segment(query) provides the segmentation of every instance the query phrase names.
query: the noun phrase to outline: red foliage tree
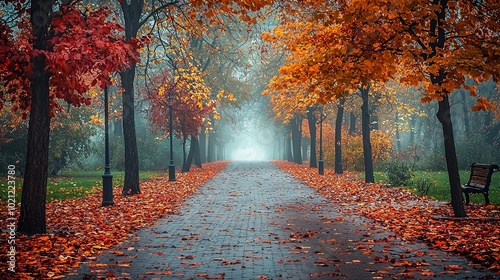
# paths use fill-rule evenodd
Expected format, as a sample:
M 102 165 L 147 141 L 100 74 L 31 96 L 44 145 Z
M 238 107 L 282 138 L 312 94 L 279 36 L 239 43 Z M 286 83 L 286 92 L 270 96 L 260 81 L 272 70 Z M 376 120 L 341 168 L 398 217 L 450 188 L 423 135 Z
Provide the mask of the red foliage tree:
M 202 82 L 201 77 L 195 74 L 182 73 L 178 76 L 173 76 L 167 71 L 155 78 L 155 83 L 159 86 L 148 93 L 148 98 L 150 105 L 148 110 L 149 120 L 152 124 L 155 133 L 161 133 L 169 136 L 170 120 L 170 107 L 173 111 L 172 128 L 175 133 L 177 138 L 182 139 L 184 164 L 183 171 L 186 171 L 186 143 L 189 137 L 196 139 L 201 127 L 206 124 L 206 120 L 211 113 L 215 111 L 215 104 L 210 97 L 210 90 Z M 191 148 L 195 147 L 192 142 Z
M 85 93 L 93 86 L 104 87 L 108 82 L 108 73 L 125 69 L 128 62 L 137 58 L 137 40 L 125 43 L 120 33 L 122 29 L 119 25 L 109 21 L 110 11 L 104 7 L 90 11 L 82 12 L 77 5 L 58 4 L 54 1 L 31 0 L 29 7 L 24 0 L 19 1 L 6 1 L 3 6 L 12 5 L 5 11 L 13 11 L 11 17 L 0 18 L 0 49 L 4 54 L 0 60 L 0 82 L 3 89 L 0 106 L 7 102 L 11 104 L 13 112 L 20 112 L 25 119 L 29 116 L 28 141 L 28 150 L 21 203 L 21 211 L 18 230 L 30 234 L 46 232 L 45 206 L 47 186 L 50 119 L 57 111 L 61 100 L 75 106 L 91 103 Z M 14 17 L 15 21 L 8 22 L 6 19 Z

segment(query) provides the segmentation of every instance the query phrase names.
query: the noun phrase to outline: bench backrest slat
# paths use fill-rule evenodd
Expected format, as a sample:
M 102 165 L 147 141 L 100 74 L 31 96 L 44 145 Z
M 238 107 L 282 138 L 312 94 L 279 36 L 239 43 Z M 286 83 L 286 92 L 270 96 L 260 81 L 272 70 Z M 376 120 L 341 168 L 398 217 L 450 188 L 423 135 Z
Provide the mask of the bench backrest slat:
M 468 184 L 469 185 L 471 186 L 484 188 L 488 190 L 491 180 L 492 173 L 499 168 L 498 165 L 483 164 L 477 163 L 473 163 L 471 166 L 471 172 Z
M 487 183 L 487 177 L 472 176 L 471 180 L 470 178 L 470 183 L 474 183 L 484 185 L 488 184 Z

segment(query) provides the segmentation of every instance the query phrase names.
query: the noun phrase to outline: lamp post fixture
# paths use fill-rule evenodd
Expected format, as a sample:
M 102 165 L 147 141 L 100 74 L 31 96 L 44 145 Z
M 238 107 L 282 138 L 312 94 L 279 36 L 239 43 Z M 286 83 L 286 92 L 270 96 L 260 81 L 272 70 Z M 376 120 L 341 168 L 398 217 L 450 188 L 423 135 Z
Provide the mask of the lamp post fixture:
M 318 163 L 318 171 L 320 175 L 323 175 L 324 173 L 324 169 L 323 152 L 322 141 L 323 135 L 322 131 L 323 115 L 323 105 L 321 105 L 320 110 L 320 155 Z
M 102 206 L 109 206 L 114 204 L 113 197 L 113 176 L 110 171 L 109 150 L 109 139 L 108 116 L 108 87 L 105 87 L 104 91 L 104 95 L 105 127 L 105 163 L 104 174 L 102 175 L 103 183 L 103 197 Z
M 169 102 L 169 111 L 170 109 L 169 116 L 169 123 L 170 151 L 170 163 L 168 168 L 169 170 L 169 181 L 174 181 L 176 180 L 175 175 L 175 167 L 173 159 L 173 123 L 172 125 L 173 119 L 173 110 L 172 106 L 173 100 L 172 92 L 170 90 L 168 98 Z

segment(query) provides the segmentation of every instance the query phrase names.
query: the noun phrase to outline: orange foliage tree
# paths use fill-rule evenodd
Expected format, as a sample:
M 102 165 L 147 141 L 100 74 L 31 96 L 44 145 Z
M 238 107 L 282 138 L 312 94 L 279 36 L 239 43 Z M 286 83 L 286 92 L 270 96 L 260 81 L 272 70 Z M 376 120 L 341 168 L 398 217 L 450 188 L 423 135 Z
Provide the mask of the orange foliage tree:
M 397 78 L 403 83 L 411 85 L 422 85 L 425 91 L 421 101 L 426 102 L 437 100 L 439 107 L 437 115 L 443 129 L 446 161 L 448 170 L 452 205 L 455 216 L 462 217 L 466 215 L 462 200 L 450 111 L 449 96 L 453 90 L 464 86 L 475 97 L 476 92 L 474 87 L 464 85 L 467 76 L 478 82 L 485 81 L 491 78 L 498 82 L 500 78 L 500 71 L 497 66 L 500 60 L 499 32 L 500 3 L 496 1 L 479 2 L 463 0 L 451 1 L 447 0 L 417 1 L 374 0 L 358 1 L 337 0 L 332 3 L 328 1 L 293 1 L 294 5 L 308 7 L 300 16 L 299 25 L 304 32 L 300 36 L 287 39 L 299 48 L 306 44 L 309 51 L 304 59 L 309 67 L 302 67 L 302 71 L 312 75 L 320 75 L 329 83 L 317 85 L 329 88 L 320 95 L 320 100 L 330 100 L 367 85 L 371 81 L 386 82 L 391 78 Z M 471 110 L 492 110 L 493 104 L 483 97 L 479 97 Z M 282 27 L 276 30 L 286 35 L 291 34 Z
M 364 169 L 362 136 L 360 133 L 350 134 L 349 133 L 347 128 L 343 126 L 342 129 L 341 136 L 343 149 L 342 150 L 343 166 L 346 170 L 353 171 L 360 171 Z M 374 164 L 381 164 L 386 163 L 390 159 L 393 148 L 392 136 L 389 131 L 377 130 L 371 133 L 371 142 L 374 148 L 373 151 L 373 158 Z M 324 160 L 327 165 L 332 165 L 335 160 L 336 151 L 335 130 L 330 119 L 326 119 L 323 123 L 323 146 Z M 310 136 L 307 133 L 306 136 Z

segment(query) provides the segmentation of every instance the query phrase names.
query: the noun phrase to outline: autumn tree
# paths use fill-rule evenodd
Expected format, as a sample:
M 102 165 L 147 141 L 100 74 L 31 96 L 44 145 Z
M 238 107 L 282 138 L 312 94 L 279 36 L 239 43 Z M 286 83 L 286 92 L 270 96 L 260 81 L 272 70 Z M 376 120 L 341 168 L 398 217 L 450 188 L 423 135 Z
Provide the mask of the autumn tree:
M 129 59 L 133 60 L 136 56 L 137 43 L 125 44 L 119 34 L 121 27 L 107 19 L 112 15 L 105 7 L 79 10 L 77 5 L 61 4 L 51 1 L 39 1 L 35 0 L 30 2 L 31 8 L 16 1 L 7 1 L 4 5 L 8 5 L 13 17 L 17 16 L 17 20 L 13 22 L 0 21 L 2 31 L 12 31 L 6 34 L 2 32 L 4 53 L 13 53 L 17 55 L 5 56 L 0 63 L 2 69 L 0 79 L 5 90 L 2 94 L 2 101 L 11 103 L 13 110 L 19 112 L 25 117 L 29 115 L 28 144 L 26 164 L 21 202 L 21 211 L 18 230 L 30 234 L 46 232 L 45 206 L 48 170 L 48 162 L 50 119 L 59 109 L 58 100 L 62 100 L 71 105 L 89 104 L 90 99 L 84 95 L 93 86 L 103 87 L 108 84 L 108 73 L 124 69 Z
M 365 57 L 355 49 L 350 47 L 354 43 L 351 35 L 345 34 L 340 25 L 327 25 L 324 21 L 320 20 L 324 25 L 308 22 L 307 18 L 303 21 L 292 21 L 276 28 L 272 33 L 263 34 L 264 39 L 286 45 L 287 50 L 291 53 L 286 62 L 280 69 L 280 76 L 290 78 L 277 84 L 278 88 L 287 88 L 306 87 L 311 94 L 308 102 L 319 103 L 325 103 L 355 92 L 359 90 L 364 101 L 362 108 L 365 164 L 365 181 L 374 183 L 370 138 L 371 123 L 370 118 L 370 110 L 368 102 L 370 85 L 376 83 L 385 83 L 396 71 L 396 67 L 389 67 L 383 68 L 373 63 L 371 59 L 385 60 L 388 53 L 373 54 L 374 57 Z M 376 74 L 370 76 L 369 68 L 377 68 Z M 298 101 L 302 97 L 296 97 Z M 292 101 L 295 98 L 287 98 Z
M 278 73 L 268 82 L 267 88 L 262 94 L 270 97 L 270 102 L 276 118 L 289 125 L 292 139 L 293 162 L 298 163 L 302 163 L 301 148 L 302 126 L 302 119 L 307 116 L 308 120 L 309 134 L 314 130 L 316 121 L 314 111 L 318 110 L 317 101 L 318 93 L 309 88 L 310 84 L 315 82 L 313 78 L 300 76 L 302 64 L 301 56 L 308 52 L 306 48 L 296 48 L 297 51 L 288 55 L 285 60 L 288 61 L 280 66 Z M 276 37 L 264 36 L 264 40 L 274 43 L 276 48 L 281 49 L 288 53 L 290 49 L 286 42 L 278 41 L 283 38 L 276 34 Z M 311 142 L 311 148 L 317 144 Z M 315 141 L 315 136 L 310 138 Z M 313 167 L 316 162 L 314 159 Z M 298 75 L 295 71 L 300 72 Z
M 312 107 L 308 107 L 307 110 L 308 129 L 309 133 L 310 143 L 310 158 L 309 162 L 310 162 L 309 166 L 314 168 L 317 167 L 316 146 L 316 134 L 317 134 L 316 130 L 317 118 L 315 113 L 316 109 Z M 323 116 L 319 116 L 320 121 Z
M 198 148 L 197 141 L 198 134 L 206 119 L 212 113 L 217 114 L 214 107 L 215 103 L 210 96 L 210 89 L 205 85 L 197 68 L 193 66 L 186 68 L 178 68 L 171 71 L 165 71 L 156 77 L 155 81 L 156 87 L 148 93 L 149 108 L 147 112 L 155 131 L 167 135 L 170 133 L 170 120 L 169 115 L 171 110 L 173 111 L 172 128 L 176 134 L 177 138 L 181 138 L 183 145 L 183 163 L 182 172 L 188 171 L 192 161 L 194 150 Z M 190 151 L 191 157 L 188 162 L 186 155 L 186 144 L 189 138 L 191 139 Z
M 337 107 L 337 114 L 335 120 L 335 142 L 334 140 L 335 146 L 335 173 L 338 174 L 343 174 L 343 169 L 342 146 L 342 127 L 344 111 L 344 107 L 346 99 L 344 97 L 340 99 L 339 100 Z
M 122 195 L 128 195 L 140 193 L 139 178 L 139 164 L 137 146 L 135 119 L 135 99 L 134 82 L 136 74 L 136 61 L 131 61 L 129 67 L 120 72 L 121 84 L 123 89 L 122 98 L 122 118 L 125 153 L 124 151 L 125 165 L 125 172 L 124 185 L 122 191 Z M 139 37 L 139 31 L 148 21 L 156 13 L 173 5 L 178 1 L 169 1 L 158 6 L 147 7 L 145 11 L 146 2 L 139 0 L 132 0 L 122 1 L 118 0 L 119 4 L 121 8 L 122 12 L 125 29 L 125 38 L 126 42 L 137 40 Z
M 416 86 L 423 85 L 425 90 L 421 100 L 425 102 L 438 101 L 437 117 L 442 126 L 446 163 L 448 171 L 452 206 L 455 216 L 462 217 L 466 215 L 462 201 L 460 184 L 450 108 L 449 97 L 453 90 L 463 86 L 474 96 L 478 95 L 474 86 L 465 85 L 466 76 L 478 82 L 492 79 L 497 82 L 500 78 L 498 53 L 499 47 L 498 19 L 500 14 L 500 4 L 495 1 L 482 2 L 461 0 L 454 1 L 442 0 L 405 2 L 389 0 L 382 1 L 334 1 L 333 10 L 324 9 L 325 2 L 317 2 L 322 9 L 310 14 L 305 21 L 323 24 L 322 31 L 313 34 L 312 41 L 327 47 L 322 51 L 315 52 L 314 59 L 320 59 L 320 69 L 332 76 L 328 66 L 343 58 L 356 59 L 357 66 L 363 73 L 357 76 L 337 75 L 335 87 L 346 88 L 365 83 L 365 79 L 376 80 L 386 80 L 391 77 L 397 78 L 403 83 Z M 492 110 L 494 105 L 485 98 L 480 95 L 471 110 Z M 338 93 L 327 91 L 326 99 L 336 96 Z M 401 69 L 398 76 L 394 76 L 396 68 Z
M 184 2 L 177 1 L 153 2 L 146 2 L 139 0 L 132 0 L 128 1 L 118 1 L 122 10 L 125 26 L 126 40 L 133 40 L 142 34 L 150 34 L 153 26 L 179 26 L 198 37 L 205 32 L 208 24 L 219 22 L 219 16 L 226 14 L 231 15 L 237 15 L 243 22 L 254 23 L 258 12 L 263 7 L 270 4 L 271 0 L 253 1 L 249 2 L 244 0 L 215 2 L 202 0 L 192 0 Z M 136 73 L 136 65 L 132 62 L 130 67 L 121 73 L 122 85 L 124 89 L 123 98 L 123 129 L 125 144 L 126 173 L 122 194 L 135 194 L 139 192 L 139 172 L 137 146 L 135 133 L 134 100 L 134 81 Z

